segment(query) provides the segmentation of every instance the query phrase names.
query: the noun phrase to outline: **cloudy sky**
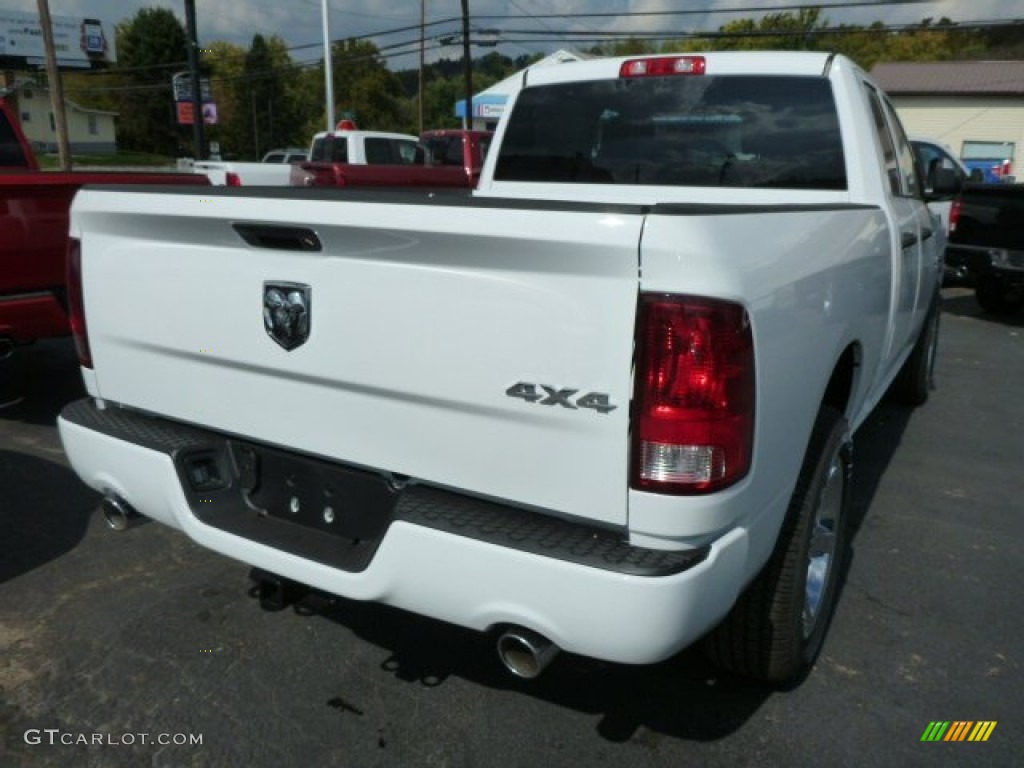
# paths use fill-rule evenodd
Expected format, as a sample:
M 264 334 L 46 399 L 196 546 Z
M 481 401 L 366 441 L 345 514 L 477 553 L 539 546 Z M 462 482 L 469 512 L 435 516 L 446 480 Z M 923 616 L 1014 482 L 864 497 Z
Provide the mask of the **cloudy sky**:
M 496 30 L 502 52 L 513 56 L 573 47 L 572 43 L 559 42 L 555 33 L 570 30 L 594 33 L 660 31 L 713 31 L 732 20 L 758 16 L 773 9 L 797 7 L 798 0 L 586 0 L 468 0 L 474 31 L 471 36 L 481 40 L 496 38 L 482 30 Z M 196 0 L 197 24 L 201 45 L 220 39 L 247 46 L 255 34 L 279 35 L 292 47 L 294 59 L 318 59 L 322 42 L 322 0 Z M 415 0 L 328 0 L 330 34 L 333 39 L 370 35 L 396 68 L 414 66 L 413 55 L 399 56 L 418 46 L 421 1 Z M 822 10 L 831 24 L 848 23 L 868 24 L 879 19 L 888 24 L 914 23 L 929 17 L 936 19 L 946 16 L 957 22 L 1005 20 L 1024 17 L 1021 0 L 953 0 L 893 2 L 862 0 L 809 0 L 812 4 L 842 6 Z M 184 0 L 49 0 L 51 16 L 99 17 L 106 27 L 132 17 L 143 7 L 169 7 L 184 21 Z M 461 56 L 459 47 L 443 39 L 458 32 L 462 0 L 422 0 L 426 11 L 428 46 L 434 55 Z M 37 0 L 0 0 L 0 10 L 37 13 Z M 543 18 L 552 14 L 582 14 L 571 18 Z M 686 8 L 684 16 L 665 13 Z

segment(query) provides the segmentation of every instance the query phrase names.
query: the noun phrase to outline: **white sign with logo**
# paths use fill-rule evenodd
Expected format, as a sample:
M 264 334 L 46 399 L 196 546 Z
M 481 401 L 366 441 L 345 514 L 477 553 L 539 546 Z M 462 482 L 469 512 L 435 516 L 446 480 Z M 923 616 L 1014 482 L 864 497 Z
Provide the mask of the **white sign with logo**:
M 500 118 L 504 111 L 504 104 L 476 104 L 476 116 L 484 118 Z

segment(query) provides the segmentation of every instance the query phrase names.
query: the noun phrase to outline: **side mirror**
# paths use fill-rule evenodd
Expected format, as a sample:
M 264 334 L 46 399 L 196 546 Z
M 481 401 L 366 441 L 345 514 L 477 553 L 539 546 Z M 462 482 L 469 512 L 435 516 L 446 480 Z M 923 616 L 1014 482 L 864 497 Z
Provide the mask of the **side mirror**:
M 951 169 L 939 168 L 934 168 L 931 180 L 932 183 L 929 198 L 933 200 L 946 199 L 951 199 L 961 192 L 963 185 L 956 171 Z

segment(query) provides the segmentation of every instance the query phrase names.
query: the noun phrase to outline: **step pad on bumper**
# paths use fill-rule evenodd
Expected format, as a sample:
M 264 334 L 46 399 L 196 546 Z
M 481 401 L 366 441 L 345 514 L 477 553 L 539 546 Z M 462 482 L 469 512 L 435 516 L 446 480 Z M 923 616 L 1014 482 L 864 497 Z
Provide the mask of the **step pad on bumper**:
M 705 560 L 710 547 L 680 551 L 654 550 L 631 546 L 620 533 L 424 485 L 395 483 L 386 472 L 372 472 L 117 407 L 98 409 L 90 398 L 68 404 L 60 415 L 71 423 L 172 457 L 192 513 L 204 523 L 294 554 L 354 573 L 367 568 L 392 521 L 400 521 L 512 549 L 627 575 L 658 577 L 680 573 Z

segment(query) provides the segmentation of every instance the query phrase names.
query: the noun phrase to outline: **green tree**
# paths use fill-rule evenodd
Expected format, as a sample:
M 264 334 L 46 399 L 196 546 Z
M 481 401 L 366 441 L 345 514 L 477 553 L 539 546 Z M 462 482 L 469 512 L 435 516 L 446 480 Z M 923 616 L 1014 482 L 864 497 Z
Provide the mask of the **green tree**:
M 219 142 L 222 155 L 237 159 L 251 134 L 245 119 L 248 113 L 245 103 L 239 95 L 239 85 L 245 78 L 245 64 L 247 49 L 224 41 L 218 41 L 206 46 L 203 52 L 202 63 L 204 70 L 209 70 L 212 93 L 218 109 L 218 121 L 216 125 L 208 125 L 206 129 L 207 140 Z
M 639 38 L 632 37 L 627 39 L 611 41 L 591 47 L 588 52 L 593 55 L 611 57 L 649 54 L 657 52 L 657 47 L 653 42 Z
M 291 111 L 285 103 L 285 90 L 284 81 L 287 76 L 287 64 L 276 56 L 262 35 L 256 34 L 245 59 L 245 75 L 243 100 L 247 102 L 252 131 L 245 143 L 247 154 L 255 160 L 265 151 L 288 141 L 281 141 L 288 137 L 280 113 Z
M 335 42 L 332 47 L 333 77 L 336 116 L 346 113 L 353 114 L 360 128 L 379 130 L 396 130 L 409 119 L 403 110 L 401 83 L 397 76 L 388 69 L 376 45 L 369 41 L 349 39 L 342 42 Z
M 177 125 L 171 82 L 173 73 L 186 69 L 187 53 L 187 38 L 185 30 L 172 11 L 162 8 L 146 8 L 116 27 L 118 62 L 113 71 L 117 76 L 118 143 L 122 148 L 171 155 L 180 153 L 187 131 Z

